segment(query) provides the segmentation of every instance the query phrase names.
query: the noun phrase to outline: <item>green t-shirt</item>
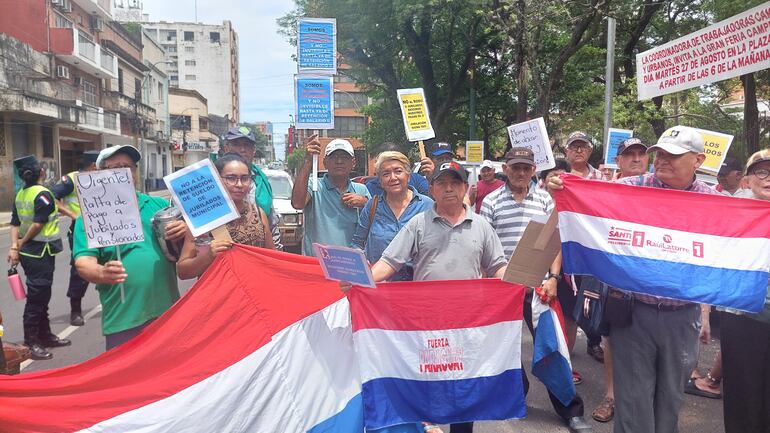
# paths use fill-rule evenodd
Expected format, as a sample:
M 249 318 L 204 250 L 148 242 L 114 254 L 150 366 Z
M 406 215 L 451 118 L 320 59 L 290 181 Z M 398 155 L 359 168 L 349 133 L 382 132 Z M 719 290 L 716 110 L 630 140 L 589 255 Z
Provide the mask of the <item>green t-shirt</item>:
M 253 186 L 255 201 L 258 206 L 264 211 L 266 215 L 270 215 L 271 211 L 273 196 L 272 188 L 266 175 L 257 165 L 253 164 L 251 168 L 254 174 L 253 179 Z
M 104 336 L 136 327 L 161 315 L 179 299 L 179 293 L 175 265 L 166 259 L 152 230 L 151 219 L 158 211 L 168 206 L 168 202 L 162 198 L 137 193 L 137 197 L 144 236 L 143 242 L 120 245 L 122 261 L 128 275 L 124 284 L 125 302 L 121 303 L 119 285 L 96 284 L 103 310 L 102 327 Z M 82 218 L 76 220 L 74 231 L 73 250 L 75 259 L 86 256 L 96 257 L 100 265 L 117 258 L 115 247 L 97 248 L 88 248 Z

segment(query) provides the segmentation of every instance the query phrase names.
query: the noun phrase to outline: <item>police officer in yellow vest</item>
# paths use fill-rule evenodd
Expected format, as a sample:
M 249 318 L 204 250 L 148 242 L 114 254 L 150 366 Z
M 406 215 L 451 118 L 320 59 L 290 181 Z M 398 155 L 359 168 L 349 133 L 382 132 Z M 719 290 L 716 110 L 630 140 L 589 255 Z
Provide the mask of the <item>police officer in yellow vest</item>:
M 25 343 L 30 349 L 32 358 L 38 360 L 51 359 L 53 355 L 45 348 L 71 345 L 68 339 L 60 339 L 51 332 L 48 314 L 48 306 L 51 296 L 56 254 L 62 251 L 57 207 L 52 193 L 46 188 L 39 184 L 44 175 L 40 165 L 34 156 L 27 156 L 13 161 L 24 186 L 16 196 L 11 219 L 11 245 L 7 260 L 14 266 L 20 262 L 26 274 L 27 296 L 23 317 Z
M 73 245 L 73 228 L 76 220 L 81 214 L 78 200 L 77 191 L 75 187 L 75 176 L 79 173 L 76 171 L 61 177 L 61 181 L 52 187 L 51 190 L 58 202 L 59 213 L 70 218 L 71 222 L 67 235 L 68 242 L 71 250 Z M 89 283 L 78 274 L 72 258 L 70 264 L 70 275 L 67 295 L 70 299 L 71 310 L 70 319 L 70 324 L 74 326 L 82 326 L 84 323 L 81 304 Z M 96 170 L 96 160 L 100 151 L 85 151 L 83 154 L 81 171 L 91 171 Z

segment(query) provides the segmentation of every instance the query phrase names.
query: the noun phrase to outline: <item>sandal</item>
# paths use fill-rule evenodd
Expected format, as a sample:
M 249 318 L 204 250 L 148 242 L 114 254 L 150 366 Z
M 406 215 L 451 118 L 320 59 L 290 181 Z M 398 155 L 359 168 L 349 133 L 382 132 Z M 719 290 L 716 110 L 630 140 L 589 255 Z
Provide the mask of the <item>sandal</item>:
M 614 399 L 606 397 L 599 406 L 593 411 L 592 416 L 596 421 L 601 422 L 608 422 L 612 420 L 614 416 L 614 408 L 615 404 Z
M 720 383 L 708 377 L 694 380 L 690 379 L 686 384 L 684 388 L 685 393 L 697 396 L 714 399 L 721 399 L 722 397 L 721 392 L 715 392 L 699 388 L 696 384 L 696 380 L 706 381 L 706 386 L 712 385 L 713 386 Z
M 579 385 L 583 383 L 583 380 L 581 375 L 577 372 L 573 370 L 572 372 L 573 380 L 573 384 L 575 385 Z

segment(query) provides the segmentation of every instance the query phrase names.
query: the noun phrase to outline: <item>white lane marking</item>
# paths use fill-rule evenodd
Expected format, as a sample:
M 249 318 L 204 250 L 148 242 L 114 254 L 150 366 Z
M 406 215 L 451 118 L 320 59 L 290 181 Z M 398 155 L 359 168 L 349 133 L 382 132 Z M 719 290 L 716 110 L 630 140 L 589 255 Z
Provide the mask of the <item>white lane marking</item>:
M 70 325 L 62 331 L 57 335 L 60 338 L 67 338 L 78 329 L 82 327 L 74 326 Z M 84 317 L 84 319 L 86 322 L 95 316 L 102 311 L 102 307 L 100 303 L 98 305 L 89 311 Z M 22 371 L 32 363 L 34 362 L 33 358 L 25 361 L 20 364 L 20 371 Z

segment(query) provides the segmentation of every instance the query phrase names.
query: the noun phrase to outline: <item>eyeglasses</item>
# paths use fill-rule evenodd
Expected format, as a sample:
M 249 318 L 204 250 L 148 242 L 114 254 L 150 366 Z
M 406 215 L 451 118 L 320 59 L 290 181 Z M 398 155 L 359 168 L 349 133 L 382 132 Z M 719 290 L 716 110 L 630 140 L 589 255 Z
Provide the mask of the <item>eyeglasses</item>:
M 570 150 L 578 152 L 587 151 L 590 147 L 590 146 L 582 144 L 571 144 L 566 147 Z
M 233 186 L 237 185 L 239 181 L 243 185 L 248 185 L 252 182 L 252 178 L 247 175 L 239 176 L 229 175 L 223 177 L 224 182 L 228 185 Z
M 332 155 L 326 156 L 326 160 L 327 159 L 331 161 L 342 162 L 347 162 L 352 160 L 353 158 L 350 156 L 346 154 L 347 155 Z
M 770 175 L 770 170 L 766 169 L 755 169 L 757 170 L 753 170 L 751 174 L 762 180 L 767 179 Z

